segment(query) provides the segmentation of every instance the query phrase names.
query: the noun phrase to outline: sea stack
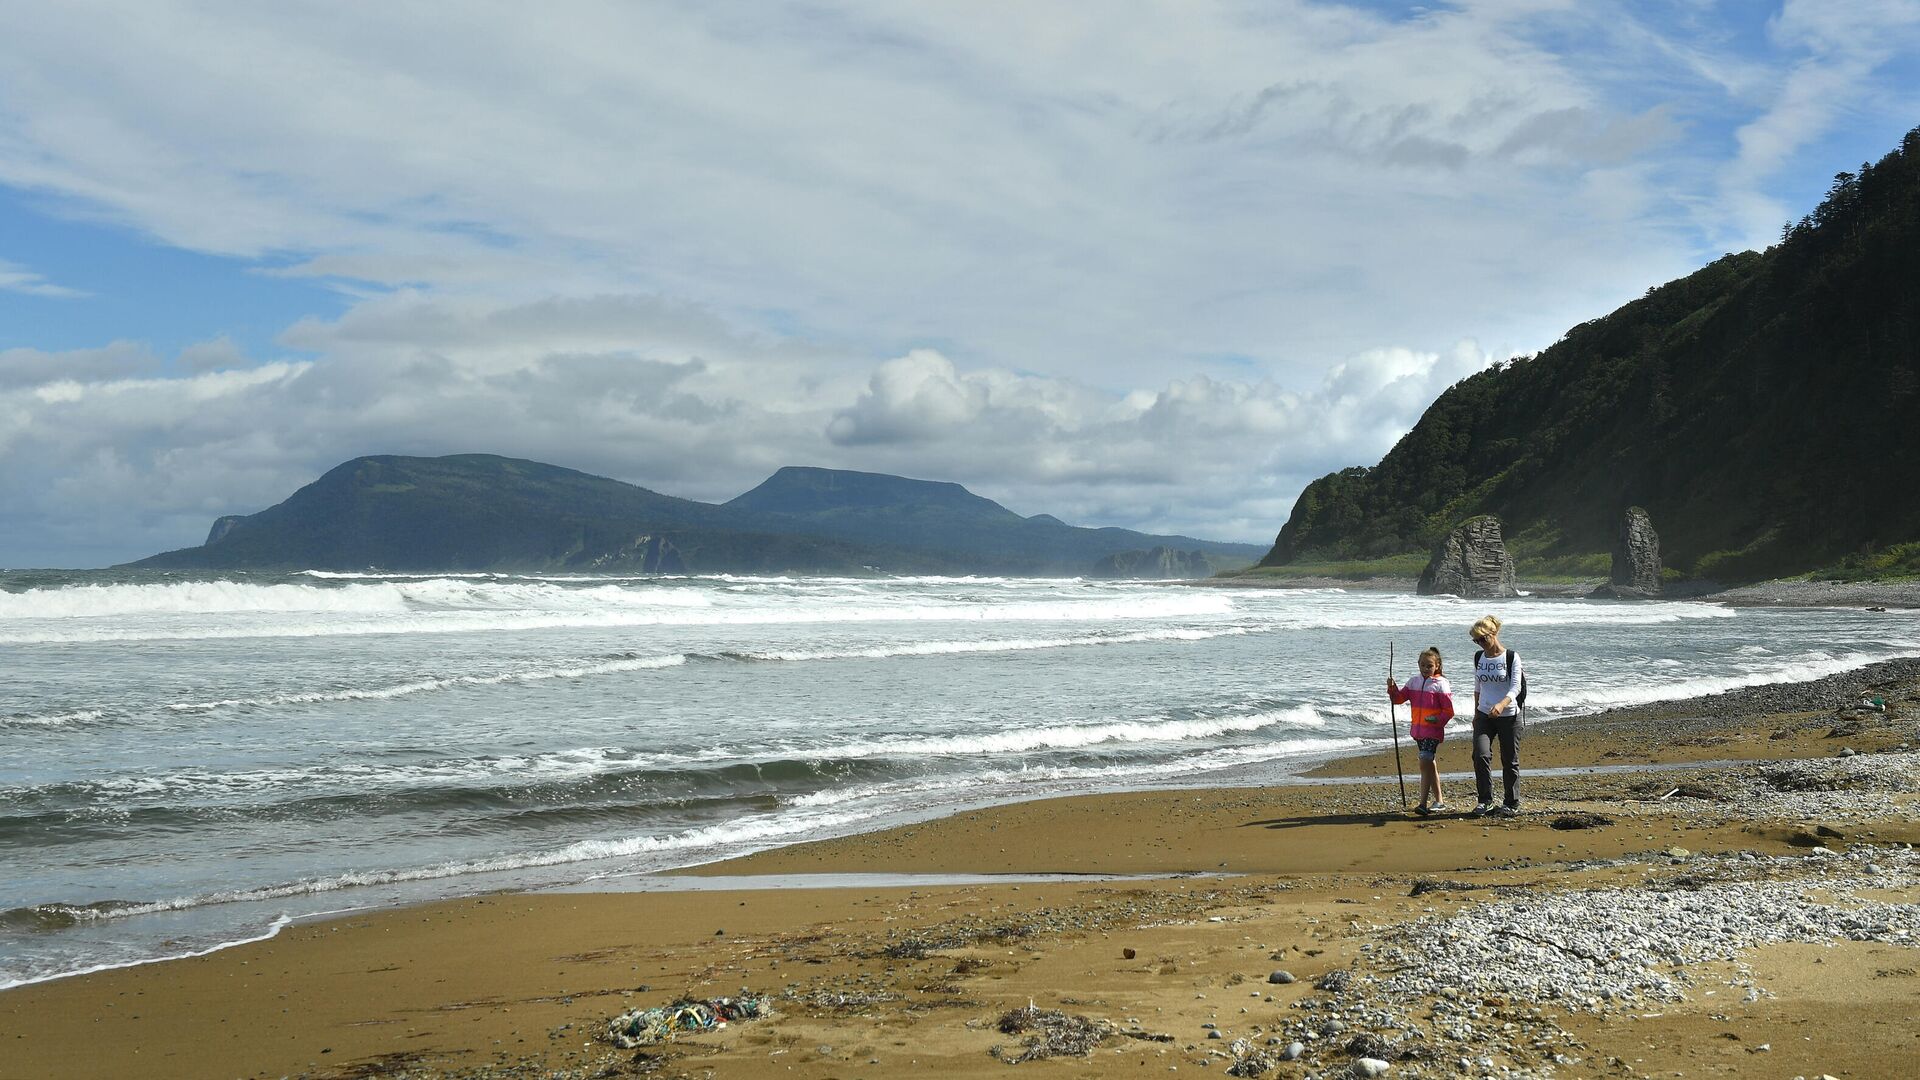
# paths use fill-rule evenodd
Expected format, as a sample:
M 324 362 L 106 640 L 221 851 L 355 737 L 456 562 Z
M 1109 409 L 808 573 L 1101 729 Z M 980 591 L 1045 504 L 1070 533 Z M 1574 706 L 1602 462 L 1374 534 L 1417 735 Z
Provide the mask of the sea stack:
M 1642 507 L 1634 506 L 1627 509 L 1614 543 L 1609 583 L 1597 590 L 1593 595 L 1627 599 L 1652 599 L 1660 596 L 1663 588 L 1658 536 L 1654 529 L 1649 515 Z
M 1436 548 L 1418 583 L 1417 590 L 1420 595 L 1450 594 L 1466 598 L 1504 598 L 1517 596 L 1513 559 L 1504 547 L 1501 521 L 1493 515 L 1483 515 L 1460 523 Z
M 1087 576 L 1098 579 L 1195 579 L 1210 577 L 1214 569 L 1203 550 L 1184 551 L 1165 546 L 1157 546 L 1147 551 L 1135 550 L 1115 553 L 1104 557 L 1094 564 Z

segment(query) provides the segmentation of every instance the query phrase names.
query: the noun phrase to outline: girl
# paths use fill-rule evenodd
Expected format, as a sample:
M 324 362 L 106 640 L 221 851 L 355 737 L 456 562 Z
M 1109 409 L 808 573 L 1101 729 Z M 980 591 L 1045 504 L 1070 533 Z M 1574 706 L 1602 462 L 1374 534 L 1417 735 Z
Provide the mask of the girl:
M 1473 624 L 1469 635 L 1479 648 L 1474 657 L 1476 689 L 1473 727 L 1474 745 L 1473 756 L 1478 802 L 1472 814 L 1510 817 L 1519 813 L 1519 742 L 1523 733 L 1522 712 L 1526 697 L 1525 676 L 1517 654 L 1503 646 L 1499 634 L 1503 623 L 1495 616 L 1487 615 Z M 1503 769 L 1504 802 L 1496 806 L 1493 801 L 1491 766 L 1493 744 L 1498 741 Z
M 1410 733 L 1418 748 L 1421 783 L 1419 804 L 1415 811 L 1423 816 L 1448 810 L 1441 792 L 1435 760 L 1438 747 L 1444 738 L 1446 725 L 1455 713 L 1449 684 L 1444 677 L 1442 658 L 1438 648 L 1430 647 L 1418 656 L 1419 676 L 1402 689 L 1389 677 L 1387 687 L 1393 704 L 1412 703 Z

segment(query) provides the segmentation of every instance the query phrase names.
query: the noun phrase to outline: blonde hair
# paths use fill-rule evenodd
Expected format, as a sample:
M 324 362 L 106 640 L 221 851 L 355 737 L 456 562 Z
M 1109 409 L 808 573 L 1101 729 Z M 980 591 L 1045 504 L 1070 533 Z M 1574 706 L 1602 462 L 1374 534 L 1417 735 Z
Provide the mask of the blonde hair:
M 1424 661 L 1431 657 L 1431 666 L 1435 675 L 1443 675 L 1444 673 L 1442 657 L 1439 648 L 1430 646 L 1419 654 L 1419 660 Z
M 1469 633 L 1470 638 L 1477 640 L 1487 636 L 1497 636 L 1503 624 L 1501 620 L 1495 615 L 1487 615 L 1476 621 L 1472 626 Z

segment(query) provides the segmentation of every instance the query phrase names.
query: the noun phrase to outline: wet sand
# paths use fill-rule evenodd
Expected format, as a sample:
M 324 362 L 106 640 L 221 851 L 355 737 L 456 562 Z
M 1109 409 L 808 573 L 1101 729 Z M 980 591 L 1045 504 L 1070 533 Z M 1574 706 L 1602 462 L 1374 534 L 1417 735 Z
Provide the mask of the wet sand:
M 1920 918 L 1913 777 L 1920 774 L 1920 678 L 1898 664 L 1806 692 L 1790 709 L 1755 716 L 1712 698 L 1539 727 L 1524 743 L 1527 767 L 1622 765 L 1627 769 L 1526 779 L 1527 814 L 1512 821 L 1404 815 L 1388 752 L 1332 762 L 1320 774 L 1374 779 L 1272 788 L 1128 793 L 1017 803 L 875 833 L 770 851 L 693 871 L 709 887 L 726 875 L 893 874 L 1205 874 L 1209 877 L 593 894 L 504 894 L 295 925 L 275 939 L 200 956 L 0 992 L 0 1077 L 537 1076 L 851 1077 L 920 1074 L 1098 1076 L 1230 1067 L 1238 1051 L 1276 1054 L 1300 1040 L 1305 1059 L 1274 1064 L 1265 1076 L 1346 1075 L 1356 1050 L 1389 1053 L 1395 1075 L 1898 1075 L 1920 1057 L 1920 954 L 1908 920 Z M 1421 933 L 1453 934 L 1466 951 L 1481 914 L 1553 899 L 1589 914 L 1531 931 L 1542 964 L 1569 964 L 1567 977 L 1613 977 L 1584 935 L 1656 931 L 1673 918 L 1607 919 L 1625 896 L 1766 913 L 1783 886 L 1826 915 L 1884 904 L 1853 936 L 1737 943 L 1725 956 L 1652 964 L 1686 983 L 1685 1000 L 1576 998 L 1474 983 L 1445 956 L 1406 956 Z M 622 1009 L 741 992 L 772 994 L 774 1016 L 640 1050 L 618 1050 L 598 1036 Z M 1030 1003 L 1112 1025 L 1092 1055 L 1006 1065 L 1022 1038 L 994 1030 L 997 1017 Z M 1467 739 L 1443 744 L 1443 770 L 1467 769 Z M 1848 710 L 1868 685 L 1887 700 L 1886 712 Z M 1356 980 L 1343 991 L 1313 986 L 1336 970 Z M 1600 814 L 1588 828 L 1554 828 L 1568 814 Z M 1470 802 L 1470 782 L 1451 779 L 1451 802 Z

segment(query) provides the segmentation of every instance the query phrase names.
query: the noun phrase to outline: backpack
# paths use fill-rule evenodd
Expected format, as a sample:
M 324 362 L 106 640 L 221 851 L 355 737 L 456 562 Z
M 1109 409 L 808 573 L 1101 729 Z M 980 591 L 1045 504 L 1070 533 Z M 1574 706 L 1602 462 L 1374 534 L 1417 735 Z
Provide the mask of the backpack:
M 1515 694 L 1514 701 L 1516 708 L 1525 708 L 1527 696 L 1527 677 L 1523 669 L 1519 688 Z M 1506 674 L 1510 679 L 1513 663 L 1517 653 L 1510 648 L 1505 651 L 1506 661 Z M 1476 670 L 1484 654 L 1484 650 L 1475 650 L 1473 660 Z

